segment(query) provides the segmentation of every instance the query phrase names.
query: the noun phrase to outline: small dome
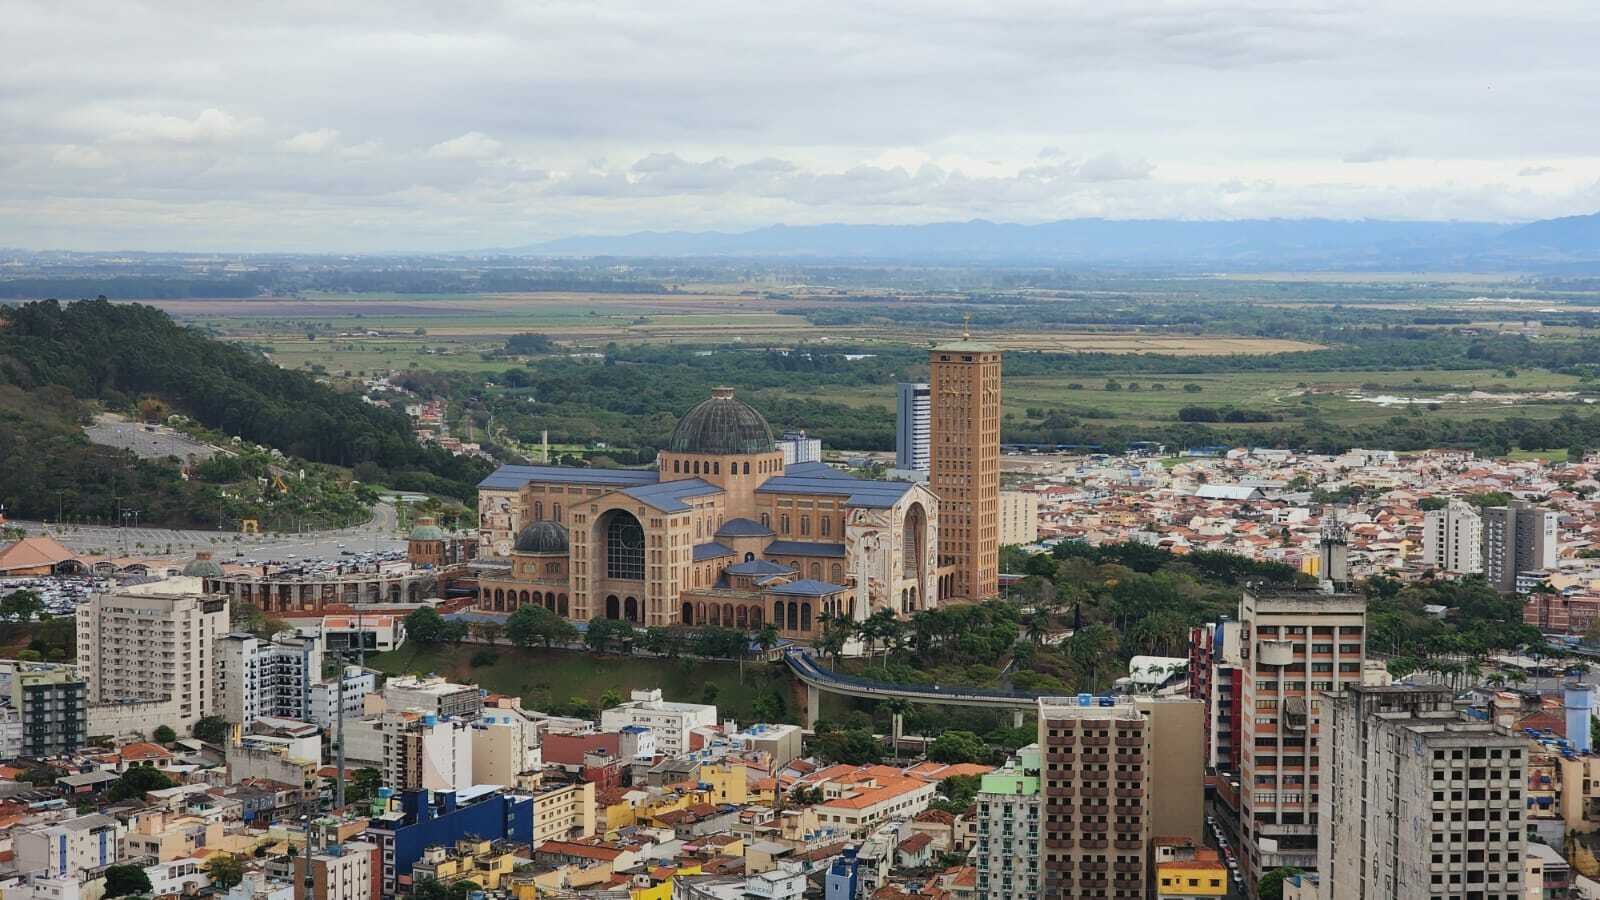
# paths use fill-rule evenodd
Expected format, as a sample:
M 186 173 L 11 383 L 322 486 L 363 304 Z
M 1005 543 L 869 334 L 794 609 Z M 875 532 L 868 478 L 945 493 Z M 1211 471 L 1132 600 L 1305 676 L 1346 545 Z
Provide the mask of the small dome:
M 515 552 L 523 553 L 544 554 L 567 553 L 569 549 L 568 529 L 558 523 L 547 519 L 529 524 L 519 533 L 514 548 Z
M 210 553 L 202 551 L 182 569 L 181 575 L 189 577 L 214 578 L 223 578 L 224 573 L 220 565 L 212 559 Z
M 409 540 L 418 541 L 438 541 L 445 539 L 445 532 L 435 524 L 435 520 L 430 517 L 419 517 L 414 528 L 409 535 Z
M 679 422 L 669 441 L 667 449 L 672 452 L 706 454 L 750 454 L 772 452 L 775 448 L 772 430 L 764 417 L 749 405 L 734 398 L 733 388 L 720 387 L 714 389 L 711 398 L 702 402 L 689 411 Z

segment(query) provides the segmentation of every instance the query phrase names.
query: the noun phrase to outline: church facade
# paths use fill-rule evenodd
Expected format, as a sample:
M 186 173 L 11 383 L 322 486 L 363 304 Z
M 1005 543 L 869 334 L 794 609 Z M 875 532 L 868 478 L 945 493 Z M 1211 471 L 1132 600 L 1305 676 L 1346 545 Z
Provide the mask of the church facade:
M 788 637 L 814 637 L 824 614 L 860 621 L 881 608 L 903 615 L 939 604 L 938 499 L 925 485 L 860 479 L 818 463 L 785 464 L 766 419 L 727 388 L 720 388 L 681 419 L 653 470 L 605 470 L 550 466 L 503 466 L 479 485 L 479 607 L 500 613 L 535 602 L 571 620 L 617 619 L 641 626 L 711 625 L 754 630 L 770 622 Z

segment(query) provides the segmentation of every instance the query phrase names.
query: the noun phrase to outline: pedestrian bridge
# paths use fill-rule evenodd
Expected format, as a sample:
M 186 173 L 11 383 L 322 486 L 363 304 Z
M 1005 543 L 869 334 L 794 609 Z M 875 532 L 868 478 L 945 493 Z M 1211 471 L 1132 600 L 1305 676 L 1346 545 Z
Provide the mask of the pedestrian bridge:
M 806 728 L 813 728 L 819 716 L 820 694 L 825 692 L 846 696 L 874 699 L 901 699 L 909 702 L 942 705 L 1012 709 L 1013 727 L 1021 727 L 1024 713 L 1037 709 L 1038 694 L 972 687 L 946 687 L 896 683 L 843 674 L 821 667 L 807 650 L 795 647 L 784 651 L 784 662 L 807 689 Z

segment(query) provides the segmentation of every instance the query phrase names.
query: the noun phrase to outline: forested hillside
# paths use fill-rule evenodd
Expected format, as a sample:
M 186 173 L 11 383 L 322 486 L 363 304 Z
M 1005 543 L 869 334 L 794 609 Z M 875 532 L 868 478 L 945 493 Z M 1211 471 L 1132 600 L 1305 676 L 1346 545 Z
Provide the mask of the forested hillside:
M 402 489 L 428 491 L 470 500 L 475 483 L 490 469 L 489 464 L 418 445 L 403 413 L 367 405 L 355 394 L 339 392 L 306 374 L 283 370 L 251 352 L 182 327 L 153 307 L 108 303 L 104 299 L 64 304 L 49 300 L 0 310 L 0 386 L 9 386 L 9 403 L 0 412 L 16 432 L 6 442 L 16 453 L 35 453 L 49 447 L 56 458 L 37 461 L 52 470 L 63 457 L 109 459 L 99 448 L 89 449 L 75 426 L 84 412 L 66 397 L 99 401 L 110 409 L 126 409 L 143 397 L 156 397 L 208 427 L 313 462 L 350 467 L 365 463 L 369 479 Z M 55 512 L 56 502 L 38 510 L 32 491 L 13 484 L 15 468 L 0 472 L 0 497 L 11 496 L 13 516 L 30 517 Z M 82 472 L 64 474 L 79 481 L 100 476 Z M 49 404 L 50 410 L 29 410 L 35 401 Z M 129 470 L 147 472 L 155 467 L 143 463 Z

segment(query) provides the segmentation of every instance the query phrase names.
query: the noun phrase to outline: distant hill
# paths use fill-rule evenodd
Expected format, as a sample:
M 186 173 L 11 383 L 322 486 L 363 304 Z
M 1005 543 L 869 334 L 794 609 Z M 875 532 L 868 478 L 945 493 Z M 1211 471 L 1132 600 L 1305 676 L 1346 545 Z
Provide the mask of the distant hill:
M 572 237 L 498 251 L 512 255 L 563 256 L 806 258 L 934 262 L 1059 263 L 1149 267 L 1176 266 L 1251 269 L 1331 268 L 1420 270 L 1501 268 L 1532 260 L 1592 260 L 1600 264 L 1600 219 L 1600 215 L 1541 221 L 1521 226 L 1497 223 L 1306 219 L 1256 219 L 1204 221 L 1077 219 L 1027 225 L 978 220 L 920 225 L 859 225 L 771 226 L 743 232 L 641 232 L 618 236 Z

